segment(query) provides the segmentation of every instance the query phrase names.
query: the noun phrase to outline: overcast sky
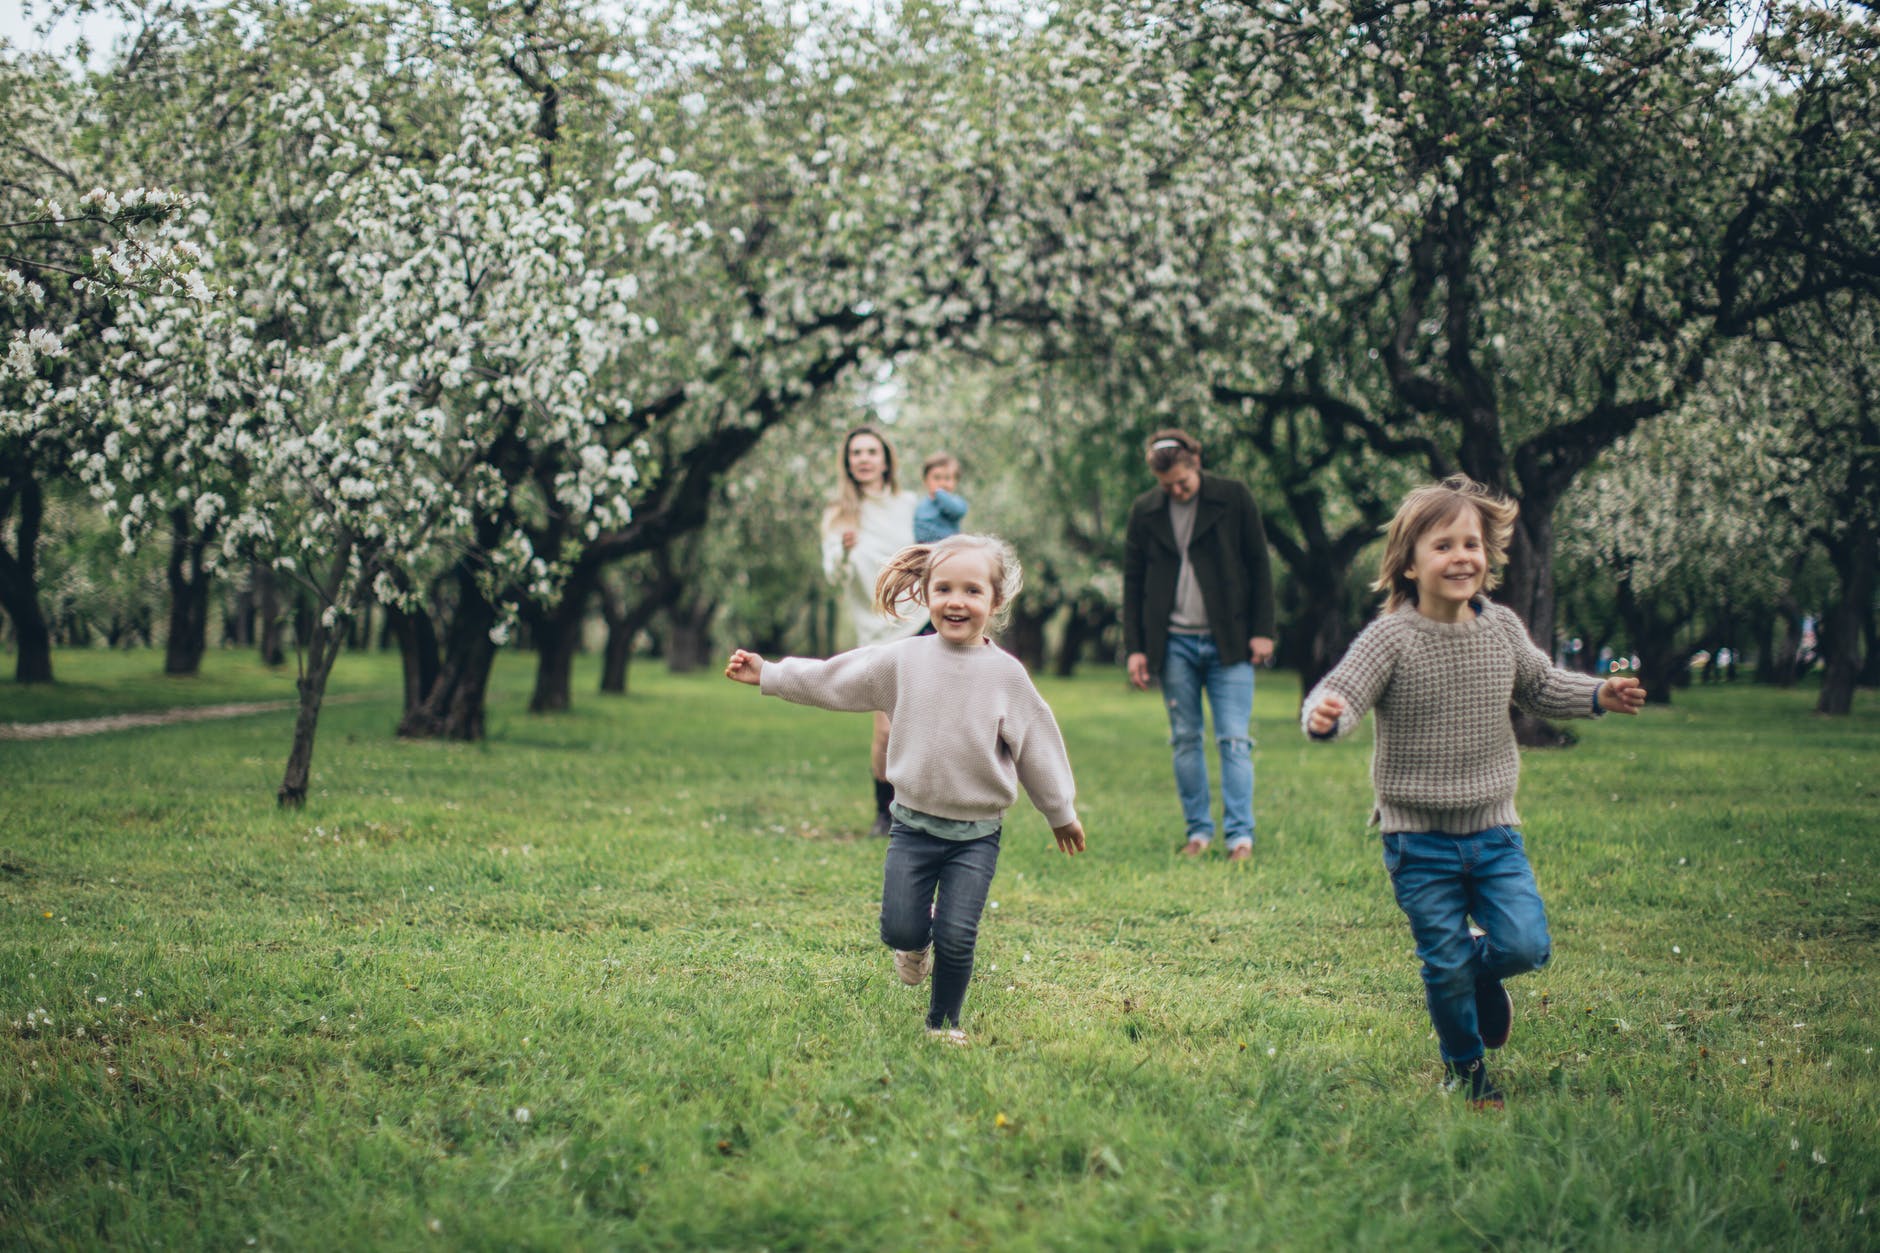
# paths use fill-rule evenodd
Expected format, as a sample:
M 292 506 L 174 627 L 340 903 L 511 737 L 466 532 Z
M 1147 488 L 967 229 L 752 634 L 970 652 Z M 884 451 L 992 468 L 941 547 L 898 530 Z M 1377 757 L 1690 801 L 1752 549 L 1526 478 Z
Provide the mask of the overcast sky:
M 81 18 L 66 18 L 45 38 L 33 30 L 37 18 L 27 14 L 21 0 L 0 0 L 0 37 L 15 48 L 34 51 L 66 49 L 82 34 L 93 44 L 93 65 L 99 64 L 110 52 L 112 43 L 124 28 L 122 23 L 105 14 L 93 13 Z M 43 13 L 44 4 L 32 6 Z

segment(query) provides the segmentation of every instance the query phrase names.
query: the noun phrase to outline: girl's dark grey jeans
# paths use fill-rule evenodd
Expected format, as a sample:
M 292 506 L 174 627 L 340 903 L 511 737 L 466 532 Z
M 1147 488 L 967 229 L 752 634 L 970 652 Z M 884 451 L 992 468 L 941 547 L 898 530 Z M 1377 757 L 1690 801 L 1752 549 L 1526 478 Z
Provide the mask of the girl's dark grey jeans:
M 941 839 L 895 821 L 885 862 L 880 931 L 882 942 L 894 950 L 917 951 L 933 944 L 934 958 L 927 1025 L 931 1028 L 957 1027 L 972 969 L 979 923 L 995 871 L 1001 832 L 965 842 Z

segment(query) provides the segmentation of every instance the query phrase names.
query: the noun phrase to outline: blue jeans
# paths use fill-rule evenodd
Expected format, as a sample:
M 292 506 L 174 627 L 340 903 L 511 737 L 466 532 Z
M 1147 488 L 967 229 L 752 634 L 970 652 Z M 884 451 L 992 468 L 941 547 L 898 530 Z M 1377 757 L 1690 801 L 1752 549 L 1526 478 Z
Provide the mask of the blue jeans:
M 1384 834 L 1382 855 L 1399 904 L 1409 920 L 1420 959 L 1428 1009 L 1444 1060 L 1465 1064 L 1482 1056 L 1484 1048 L 1477 1024 L 1476 988 L 1544 967 L 1552 953 L 1544 908 L 1519 833 L 1504 825 L 1461 837 L 1440 832 Z M 1470 917 L 1486 935 L 1473 938 L 1468 925 Z
M 995 871 L 1000 844 L 1000 833 L 963 841 L 941 839 L 895 821 L 885 862 L 880 927 L 881 941 L 895 951 L 920 951 L 932 943 L 934 954 L 927 1027 L 957 1027 L 974 964 L 977 931 Z
M 1204 689 L 1211 709 L 1220 762 L 1224 829 L 1228 849 L 1254 843 L 1252 742 L 1250 728 L 1255 672 L 1250 660 L 1224 665 L 1212 635 L 1169 634 L 1162 683 L 1169 715 L 1174 768 L 1188 839 L 1209 842 L 1214 834 L 1205 743 L 1202 700 Z

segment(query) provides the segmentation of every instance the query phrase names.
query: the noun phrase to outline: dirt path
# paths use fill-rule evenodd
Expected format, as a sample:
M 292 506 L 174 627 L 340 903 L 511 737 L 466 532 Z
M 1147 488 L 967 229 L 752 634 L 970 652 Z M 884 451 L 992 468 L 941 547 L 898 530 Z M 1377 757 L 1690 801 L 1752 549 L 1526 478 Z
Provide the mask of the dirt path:
M 37 740 L 74 737 L 140 727 L 235 717 L 251 714 L 294 708 L 297 702 L 290 699 L 174 708 L 81 719 L 35 723 L 0 723 L 0 741 Z

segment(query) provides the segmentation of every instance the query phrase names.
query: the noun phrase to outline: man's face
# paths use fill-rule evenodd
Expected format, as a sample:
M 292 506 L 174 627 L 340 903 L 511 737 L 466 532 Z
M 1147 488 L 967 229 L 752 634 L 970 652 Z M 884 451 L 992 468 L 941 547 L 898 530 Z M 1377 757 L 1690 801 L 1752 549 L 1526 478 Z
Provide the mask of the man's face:
M 1201 472 L 1198 462 L 1180 462 L 1166 471 L 1151 471 L 1168 496 L 1178 503 L 1186 503 L 1194 499 L 1201 485 Z

